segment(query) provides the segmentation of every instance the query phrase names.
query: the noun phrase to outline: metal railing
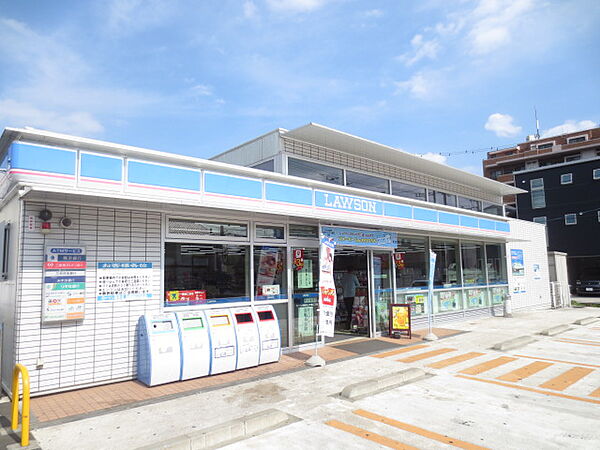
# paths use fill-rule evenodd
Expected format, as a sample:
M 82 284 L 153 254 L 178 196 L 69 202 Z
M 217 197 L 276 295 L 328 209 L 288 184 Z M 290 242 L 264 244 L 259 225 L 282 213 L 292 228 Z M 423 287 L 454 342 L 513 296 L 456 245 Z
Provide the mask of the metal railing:
M 24 447 L 29 445 L 30 413 L 30 381 L 27 368 L 21 364 L 16 364 L 13 371 L 12 390 L 12 414 L 11 427 L 13 431 L 18 429 L 19 423 L 19 410 L 18 406 L 19 402 L 19 375 L 21 375 L 23 387 L 22 394 L 22 401 L 23 399 L 21 415 L 22 417 L 21 440 L 21 446 Z

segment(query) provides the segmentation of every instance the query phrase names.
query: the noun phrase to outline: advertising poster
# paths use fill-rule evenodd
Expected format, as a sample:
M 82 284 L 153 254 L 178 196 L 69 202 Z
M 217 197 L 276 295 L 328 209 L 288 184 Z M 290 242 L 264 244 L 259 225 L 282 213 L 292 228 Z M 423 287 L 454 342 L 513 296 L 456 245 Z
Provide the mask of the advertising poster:
M 411 314 L 425 314 L 425 296 L 422 294 L 418 294 L 414 295 L 405 295 L 405 301 L 411 305 Z
M 523 249 L 511 249 L 511 267 L 513 276 L 525 276 L 524 267 L 525 269 L 524 262 Z
M 45 248 L 44 273 L 44 292 L 42 318 L 43 322 L 47 322 L 84 319 L 85 310 L 86 262 L 86 249 L 82 246 L 52 245 Z
M 314 309 L 313 305 L 306 305 L 298 307 L 298 335 L 301 337 L 308 337 L 314 335 Z
M 405 268 L 404 253 L 405 252 L 394 252 L 393 257 L 394 255 L 394 260 L 396 267 L 396 269 L 401 270 Z
M 467 289 L 468 307 L 473 308 L 484 306 L 485 299 L 484 295 L 484 291 L 481 289 Z
M 533 279 L 536 280 L 540 280 L 541 278 L 541 269 L 539 264 L 533 264 L 532 268 L 533 274 Z
M 97 262 L 97 301 L 119 301 L 148 300 L 152 298 L 152 284 L 153 280 L 152 273 L 153 263 L 147 262 Z
M 300 289 L 312 289 L 313 285 L 313 260 L 304 260 L 303 264 L 303 268 L 297 272 L 297 287 Z
M 334 336 L 335 315 L 337 299 L 336 290 L 333 274 L 333 264 L 335 247 L 335 243 L 329 238 L 323 236 L 320 247 L 319 288 L 319 335 L 330 337 Z
M 304 265 L 304 249 L 294 249 L 293 252 L 293 264 L 294 270 L 299 271 L 303 269 Z
M 446 311 L 456 309 L 457 305 L 457 295 L 455 291 L 444 291 L 439 293 L 439 307 L 440 311 Z
M 407 304 L 394 304 L 390 305 L 391 309 L 392 325 L 392 331 L 407 331 L 410 327 L 410 306 Z
M 197 305 L 206 304 L 206 290 L 183 290 L 181 291 L 166 291 L 165 296 L 165 306 L 178 306 L 185 305 L 190 306 Z
M 273 295 L 263 292 L 263 286 L 273 286 L 277 276 L 280 265 L 279 257 L 280 257 L 279 249 L 275 247 L 263 247 L 260 254 L 258 267 L 256 277 L 256 296 L 266 296 Z
M 322 226 L 322 233 L 327 237 L 331 239 L 339 245 L 343 245 L 367 247 L 380 247 L 397 248 L 397 237 L 396 233 L 370 230 L 364 230 L 338 227 Z

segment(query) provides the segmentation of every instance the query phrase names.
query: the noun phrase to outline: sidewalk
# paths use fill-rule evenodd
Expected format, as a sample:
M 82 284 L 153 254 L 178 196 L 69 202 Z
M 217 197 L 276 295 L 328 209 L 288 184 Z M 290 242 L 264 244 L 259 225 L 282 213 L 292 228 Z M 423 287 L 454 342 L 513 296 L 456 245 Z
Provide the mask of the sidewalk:
M 168 397 L 152 397 L 151 403 L 123 405 L 107 414 L 96 411 L 65 423 L 65 419 L 33 424 L 33 434 L 44 449 L 84 448 L 136 448 L 218 425 L 236 418 L 274 408 L 298 418 L 297 422 L 235 444 L 236 448 L 280 447 L 284 441 L 286 448 L 380 448 L 381 443 L 370 442 L 352 432 L 361 429 L 393 441 L 404 442 L 419 448 L 434 448 L 430 441 L 437 433 L 492 448 L 521 448 L 544 445 L 574 448 L 592 448 L 600 446 L 600 435 L 594 423 L 600 401 L 600 322 L 583 327 L 573 325 L 572 330 L 556 337 L 542 337 L 534 334 L 543 329 L 600 314 L 596 307 L 516 313 L 514 319 L 486 318 L 457 324 L 466 333 L 456 334 L 436 342 L 416 346 L 401 354 L 380 348 L 381 357 L 363 356 L 339 348 L 339 344 L 319 353 L 337 362 L 322 368 L 298 370 L 308 355 L 284 358 L 290 366 L 283 372 L 271 372 L 266 379 L 256 372 L 244 379 L 221 381 L 227 385 L 204 387 L 202 391 L 179 392 Z M 345 401 L 336 395 L 347 385 L 398 372 L 409 367 L 423 368 L 430 374 L 426 379 L 354 402 Z M 512 352 L 497 352 L 490 349 L 495 343 L 522 335 L 535 335 L 536 342 Z M 384 417 L 412 424 L 412 432 L 390 428 L 388 419 L 376 425 L 372 417 Z M 414 425 L 429 429 L 427 433 L 416 436 Z M 358 408 L 369 412 L 366 417 L 354 412 Z M 331 428 L 342 423 L 346 428 Z M 543 433 L 537 427 L 552 431 Z

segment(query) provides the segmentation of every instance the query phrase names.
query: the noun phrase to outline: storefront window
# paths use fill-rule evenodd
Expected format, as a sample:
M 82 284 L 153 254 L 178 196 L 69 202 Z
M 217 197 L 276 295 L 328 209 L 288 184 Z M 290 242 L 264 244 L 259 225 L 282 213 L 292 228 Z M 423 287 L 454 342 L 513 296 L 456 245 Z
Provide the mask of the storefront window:
M 311 239 L 319 237 L 319 226 L 296 224 L 289 224 L 289 233 L 290 237 L 303 238 Z
M 293 266 L 293 281 L 294 325 L 293 329 L 294 339 L 294 344 L 297 345 L 315 342 L 315 336 L 318 317 L 317 313 L 318 303 L 318 287 L 319 267 L 318 248 L 292 248 Z
M 488 280 L 489 284 L 503 284 L 508 282 L 507 276 L 505 254 L 505 246 L 502 244 L 486 244 L 486 254 L 487 262 Z
M 171 218 L 169 221 L 169 227 L 168 231 L 170 235 L 179 236 L 185 235 L 192 236 L 199 236 L 238 237 L 244 238 L 248 237 L 248 225 L 246 224 L 219 222 L 215 222 L 199 221 L 183 219 L 175 219 Z
M 396 287 L 399 289 L 427 289 L 427 274 L 426 238 L 422 238 L 398 236 L 398 246 L 395 250 L 394 254 L 394 258 L 396 269 Z
M 288 158 L 288 174 L 294 176 L 341 185 L 343 182 L 343 170 L 337 168 L 294 158 Z
M 249 246 L 220 244 L 187 244 L 166 242 L 165 247 L 165 306 L 188 306 L 192 305 L 250 301 L 249 253 Z
M 286 254 L 286 249 L 283 247 L 261 246 L 254 246 L 254 264 L 255 286 L 255 300 L 264 300 L 283 299 L 287 298 Z
M 447 288 L 460 286 L 460 277 L 458 259 L 458 244 L 454 241 L 432 241 L 431 248 L 437 255 L 434 276 L 434 288 Z
M 461 250 L 463 270 L 463 282 L 465 286 L 483 285 L 486 284 L 483 257 L 483 245 L 479 243 L 465 242 L 461 242 Z
M 266 225 L 256 224 L 256 238 L 258 239 L 285 240 L 285 226 L 280 226 Z

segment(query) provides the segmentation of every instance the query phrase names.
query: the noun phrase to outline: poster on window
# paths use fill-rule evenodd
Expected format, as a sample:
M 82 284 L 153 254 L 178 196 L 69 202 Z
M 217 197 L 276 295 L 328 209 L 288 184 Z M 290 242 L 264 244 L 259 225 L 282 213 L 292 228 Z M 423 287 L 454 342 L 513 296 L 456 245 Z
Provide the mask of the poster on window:
M 511 260 L 512 276 L 525 276 L 524 269 L 525 269 L 524 262 L 524 257 L 522 249 L 511 249 Z
M 256 277 L 256 287 L 258 296 L 263 296 L 272 295 L 263 292 L 263 286 L 273 286 L 278 273 L 278 269 L 283 261 L 279 261 L 280 255 L 279 249 L 275 247 L 262 247 L 260 253 Z
M 148 300 L 152 298 L 152 286 L 153 280 L 152 273 L 153 263 L 149 262 L 97 262 L 97 301 L 121 301 Z
M 48 322 L 84 319 L 85 307 L 86 267 L 86 250 L 84 246 L 50 245 L 45 248 L 45 254 L 43 270 L 44 274 L 44 290 L 42 318 L 43 322 Z
M 334 336 L 335 317 L 337 298 L 335 284 L 333 276 L 333 264 L 335 247 L 335 243 L 331 238 L 323 237 L 321 241 L 320 251 L 319 284 L 319 335 L 330 337 Z
M 309 259 L 304 261 L 303 268 L 297 272 L 297 289 L 313 289 L 313 261 Z

